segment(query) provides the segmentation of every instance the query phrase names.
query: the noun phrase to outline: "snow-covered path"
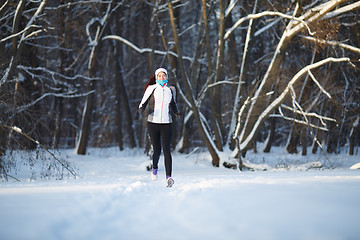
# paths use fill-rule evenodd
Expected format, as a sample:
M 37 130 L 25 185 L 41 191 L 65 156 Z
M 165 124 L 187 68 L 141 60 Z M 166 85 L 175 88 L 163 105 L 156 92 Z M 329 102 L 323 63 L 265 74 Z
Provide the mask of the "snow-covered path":
M 0 183 L 0 240 L 33 239 L 42 240 L 65 239 L 224 239 L 357 239 L 360 235 L 360 171 L 347 169 L 300 171 L 242 172 L 221 168 L 214 168 L 207 162 L 198 157 L 189 157 L 175 156 L 174 173 L 175 184 L 173 188 L 166 188 L 163 168 L 160 164 L 160 175 L 158 181 L 154 182 L 150 180 L 149 172 L 143 171 L 147 163 L 146 158 L 140 154 L 117 155 L 113 156 L 101 153 L 83 157 L 71 156 L 78 167 L 80 178 L 75 179 L 11 183 Z

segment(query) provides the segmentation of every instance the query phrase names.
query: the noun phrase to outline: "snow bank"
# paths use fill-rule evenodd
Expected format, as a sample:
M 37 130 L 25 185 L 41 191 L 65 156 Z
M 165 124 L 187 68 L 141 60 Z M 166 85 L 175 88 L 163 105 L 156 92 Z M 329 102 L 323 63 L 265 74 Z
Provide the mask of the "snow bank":
M 199 152 L 190 156 L 174 154 L 173 176 L 175 180 L 174 188 L 166 188 L 164 168 L 161 157 L 158 181 L 153 182 L 145 169 L 149 161 L 139 149 L 120 152 L 114 149 L 92 149 L 87 156 L 78 156 L 68 151 L 69 161 L 75 165 L 79 175 L 77 179 L 6 182 L 0 183 L 0 239 L 5 240 L 28 239 L 45 240 L 68 239 L 73 240 L 110 239 L 270 239 L 357 239 L 360 234 L 359 224 L 360 206 L 360 171 L 349 170 L 345 163 L 333 170 L 314 169 L 306 171 L 294 171 L 291 167 L 282 172 L 272 168 L 286 159 L 282 154 L 267 155 L 274 159 L 259 160 L 250 154 L 248 158 L 255 162 L 270 164 L 270 171 L 238 171 L 225 168 L 212 168 L 208 154 Z M 308 159 L 309 163 L 315 159 Z
M 360 163 L 358 163 L 353 165 L 349 168 L 352 169 L 360 169 Z

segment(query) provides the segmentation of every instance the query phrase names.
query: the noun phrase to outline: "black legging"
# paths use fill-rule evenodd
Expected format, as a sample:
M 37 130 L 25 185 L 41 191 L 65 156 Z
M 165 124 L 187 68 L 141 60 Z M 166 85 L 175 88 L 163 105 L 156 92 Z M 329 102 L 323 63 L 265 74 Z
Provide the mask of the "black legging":
M 159 159 L 161 152 L 161 147 L 163 144 L 164 160 L 166 173 L 166 177 L 167 177 L 171 176 L 172 170 L 172 164 L 171 147 L 172 127 L 172 123 L 164 124 L 160 124 L 148 122 L 148 130 L 153 148 L 153 155 L 152 159 L 153 163 L 153 168 L 158 169 L 158 165 Z

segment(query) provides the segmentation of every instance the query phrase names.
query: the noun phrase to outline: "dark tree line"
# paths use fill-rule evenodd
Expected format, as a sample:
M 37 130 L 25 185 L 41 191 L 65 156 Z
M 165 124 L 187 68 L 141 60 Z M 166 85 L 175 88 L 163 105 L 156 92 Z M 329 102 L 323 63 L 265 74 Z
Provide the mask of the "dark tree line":
M 79 154 L 85 154 L 87 147 L 105 147 L 117 145 L 121 149 L 148 146 L 145 121 L 136 116 L 137 108 L 144 89 L 144 85 L 158 66 L 169 68 L 170 82 L 177 87 L 177 99 L 183 116 L 182 121 L 175 121 L 173 146 L 180 152 L 187 152 L 198 146 L 207 148 L 212 157 L 214 166 L 219 166 L 220 160 L 219 153 L 225 149 L 237 149 L 239 158 L 251 149 L 257 150 L 256 142 L 266 143 L 264 151 L 270 151 L 273 145 L 283 145 L 291 154 L 300 151 L 305 155 L 310 145 L 314 154 L 321 149 L 328 152 L 339 152 L 342 147 L 348 149 L 349 154 L 354 154 L 360 141 L 359 124 L 359 107 L 360 5 L 359 1 L 327 0 L 312 1 L 230 0 L 163 1 L 157 0 L 135 0 L 72 1 L 68 0 L 36 1 L 25 0 L 15 1 L 1 1 L 0 10 L 0 122 L 0 158 L 10 149 L 34 149 L 38 144 L 20 133 L 30 136 L 49 148 L 76 148 Z

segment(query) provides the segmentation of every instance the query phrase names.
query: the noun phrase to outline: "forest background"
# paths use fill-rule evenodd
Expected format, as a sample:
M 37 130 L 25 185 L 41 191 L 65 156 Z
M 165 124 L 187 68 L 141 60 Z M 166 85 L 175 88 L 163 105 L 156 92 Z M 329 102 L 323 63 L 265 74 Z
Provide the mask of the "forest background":
M 191 1 L 131 0 L 113 1 L 22 0 L 18 1 L 2 0 L 0 6 L 0 170 L 2 178 L 13 165 L 9 157 L 14 149 L 52 149 L 75 148 L 78 154 L 85 154 L 88 147 L 100 147 L 118 146 L 120 150 L 139 147 L 150 148 L 146 132 L 146 120 L 136 114 L 146 83 L 158 66 L 168 68 L 170 84 L 177 88 L 177 100 L 182 116 L 181 120 L 174 120 L 173 148 L 180 152 L 190 152 L 201 146 L 209 151 L 214 166 L 219 166 L 221 151 L 232 150 L 237 161 L 234 167 L 243 168 L 242 158 L 248 150 L 269 152 L 272 146 L 283 146 L 290 154 L 299 153 L 306 155 L 309 148 L 314 153 L 319 152 L 338 153 L 344 146 L 350 155 L 355 154 L 360 142 L 359 119 L 360 82 L 359 78 L 360 34 L 360 1 L 330 0 L 285 0 L 281 1 L 263 0 L 201 0 Z M 260 142 L 265 148 L 260 150 L 255 144 Z

